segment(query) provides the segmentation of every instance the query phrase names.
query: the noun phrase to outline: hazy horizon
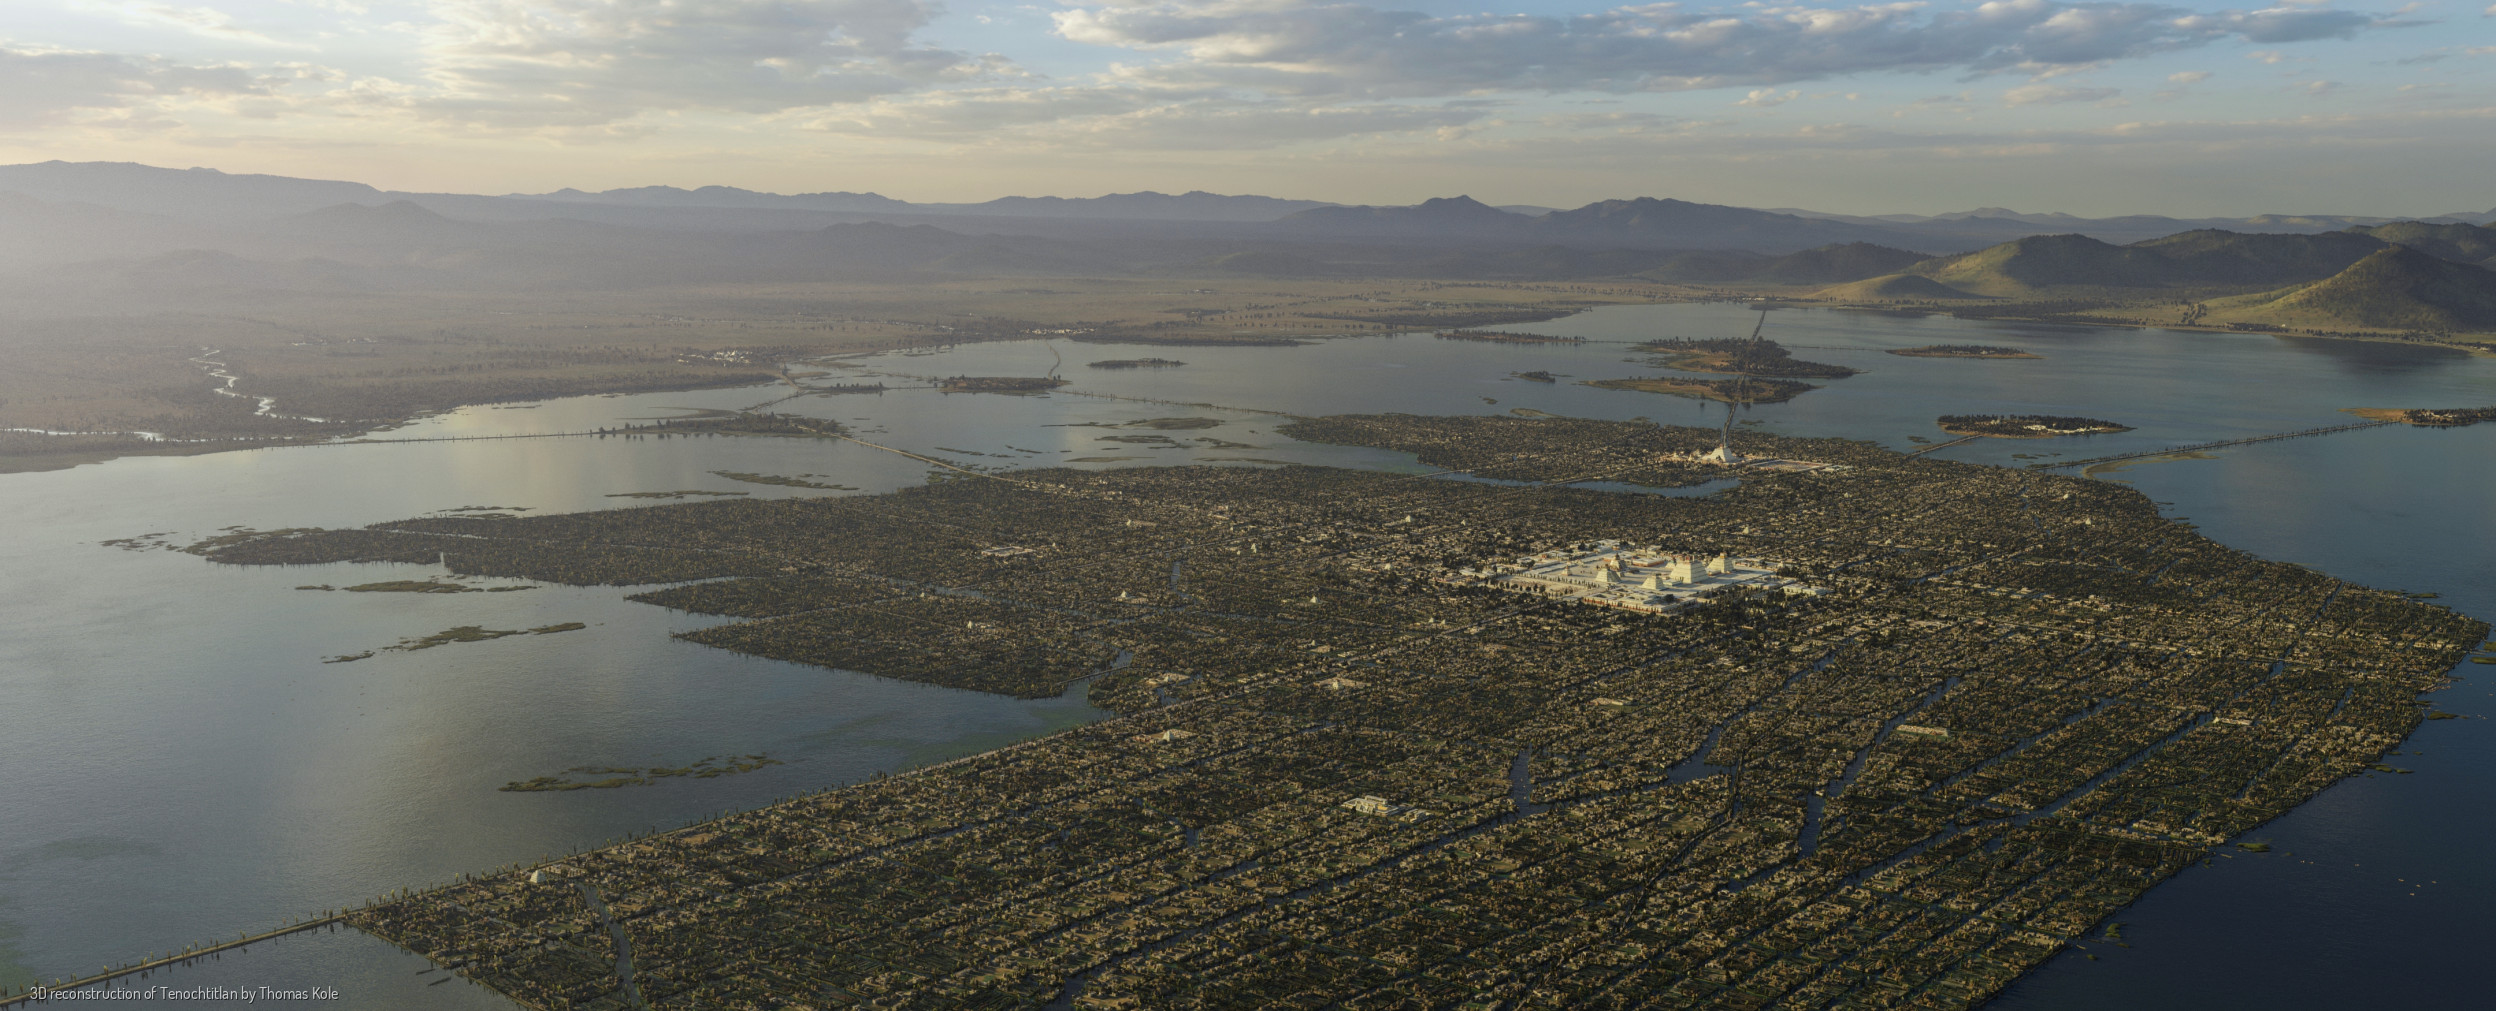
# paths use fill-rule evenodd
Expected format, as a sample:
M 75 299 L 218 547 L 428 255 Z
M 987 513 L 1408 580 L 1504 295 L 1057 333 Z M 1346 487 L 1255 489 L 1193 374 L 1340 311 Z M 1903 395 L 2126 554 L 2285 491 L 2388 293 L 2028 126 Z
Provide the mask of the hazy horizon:
M 362 182 L 391 191 L 493 194 L 712 184 L 779 193 L 856 191 L 922 203 L 1190 189 L 1386 206 L 1463 193 L 1487 203 L 1566 207 L 1633 195 L 1852 214 L 1941 214 L 1989 206 L 2080 215 L 2452 214 L 2496 205 L 2476 167 L 2495 154 L 2496 8 L 2449 2 L 2225 6 L 2006 0 L 1978 5 L 1537 5 L 1479 14 L 1445 2 L 1361 4 L 1290 0 L 1073 0 L 1053 6 L 922 0 L 212 0 L 197 4 L 35 0 L 0 18 L 0 162 L 113 161 Z

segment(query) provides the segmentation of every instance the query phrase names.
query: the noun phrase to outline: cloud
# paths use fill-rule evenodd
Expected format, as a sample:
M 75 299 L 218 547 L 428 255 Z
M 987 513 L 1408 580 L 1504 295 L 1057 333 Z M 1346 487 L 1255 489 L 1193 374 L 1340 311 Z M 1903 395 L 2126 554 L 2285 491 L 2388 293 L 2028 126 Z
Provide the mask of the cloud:
M 58 125 L 98 113 L 124 113 L 167 99 L 189 96 L 237 96 L 266 94 L 263 84 L 243 69 L 228 67 L 195 67 L 152 58 L 98 52 L 0 47 L 0 129 L 23 129 Z
M 1088 44 L 1167 54 L 1166 61 L 1130 73 L 1163 81 L 1256 89 L 1274 94 L 1418 97 L 1493 91 L 1658 91 L 1769 86 L 1865 72 L 1954 70 L 1977 73 L 2076 67 L 2193 48 L 2229 38 L 2272 44 L 2349 36 L 2376 23 L 2360 13 L 2284 8 L 2206 13 L 2152 3 L 1992 0 L 1969 10 L 1932 11 L 1915 2 L 1837 8 L 1764 6 L 1702 11 L 1665 3 L 1576 15 L 1428 15 L 1325 0 L 1082 0 L 1054 16 L 1058 35 Z
M 2004 93 L 2005 105 L 2014 106 L 2103 101 L 2120 95 L 2120 88 L 2083 88 L 2058 86 L 2036 83 L 2010 89 Z
M 1323 105 L 1211 96 L 1186 96 L 1116 85 L 963 88 L 886 98 L 829 111 L 807 123 L 813 129 L 860 136 L 1023 146 L 1174 149 L 1255 149 L 1365 135 L 1433 131 L 1470 126 L 1487 118 L 1492 110 L 1478 103 L 1425 106 L 1398 104 Z
M 2196 84 L 2209 79 L 2214 75 L 2210 72 L 2204 71 L 2185 71 L 2169 75 L 2168 80 L 2172 83 L 2180 85 Z
M 921 45 L 914 37 L 939 11 L 933 0 L 432 0 L 436 23 L 423 29 L 428 76 L 436 92 L 416 103 L 427 114 L 493 125 L 603 125 L 655 110 L 705 109 L 757 114 L 844 103 L 1013 72 L 1008 61 Z
M 136 25 L 167 27 L 219 41 L 238 42 L 261 46 L 302 49 L 310 48 L 299 43 L 283 42 L 258 32 L 236 26 L 232 15 L 214 8 L 202 6 L 187 7 L 170 4 L 125 2 L 105 7 L 122 21 Z
M 1772 89 L 1753 89 L 1742 99 L 1733 104 L 1741 106 L 1766 108 L 1780 105 L 1799 97 L 1802 93 L 1798 90 L 1788 90 L 1780 93 Z
M 2303 90 L 2309 95 L 2320 96 L 2327 94 L 2338 88 L 2339 82 L 2325 80 L 2314 80 L 2306 83 Z

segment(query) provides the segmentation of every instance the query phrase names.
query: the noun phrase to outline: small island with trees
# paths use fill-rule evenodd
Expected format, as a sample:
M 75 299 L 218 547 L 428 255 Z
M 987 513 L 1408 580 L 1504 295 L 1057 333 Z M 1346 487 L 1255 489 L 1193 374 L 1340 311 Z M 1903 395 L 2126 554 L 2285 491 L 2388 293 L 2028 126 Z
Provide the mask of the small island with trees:
M 2047 438 L 2070 435 L 2104 434 L 2130 431 L 2131 427 L 2100 419 L 2066 416 L 2026 415 L 1949 415 L 1938 418 L 1939 428 L 1953 435 L 2001 438 Z
M 2017 348 L 1981 345 L 1928 345 L 1914 348 L 1889 349 L 1886 354 L 1908 357 L 2000 359 L 2038 359 L 2042 356 Z
M 1066 385 L 1068 381 L 1052 377 L 984 377 L 956 376 L 939 381 L 939 388 L 946 393 L 1018 393 L 1043 392 Z
M 1633 390 L 1733 403 L 1751 404 L 1780 403 L 1820 387 L 1802 382 L 1772 379 L 1712 380 L 1672 377 L 1646 377 L 1587 381 L 1585 385 L 1609 389 Z
M 1584 338 L 1521 333 L 1458 329 L 1436 332 L 1437 339 L 1454 340 L 1467 340 L 1500 343 L 1527 344 L 1569 344 L 1584 343 Z
M 2373 420 L 2398 422 L 2419 427 L 2463 427 L 2486 421 L 2496 421 L 2496 407 L 2475 408 L 2417 409 L 2354 408 L 2345 412 Z
M 1154 357 L 1097 361 L 1087 364 L 1089 368 L 1102 369 L 1170 368 L 1185 366 L 1183 361 Z
M 615 427 L 600 427 L 591 433 L 600 436 L 681 436 L 704 435 L 801 437 L 838 437 L 846 432 L 845 427 L 833 419 L 765 412 L 700 409 L 690 416 L 658 419 L 648 424 L 631 424 Z
M 1667 339 L 1647 342 L 1636 346 L 1635 350 L 1663 356 L 1665 366 L 1688 371 L 1711 372 L 1786 379 L 1834 379 L 1856 375 L 1859 370 L 1843 366 L 1796 359 L 1782 346 L 1774 341 L 1749 339 Z

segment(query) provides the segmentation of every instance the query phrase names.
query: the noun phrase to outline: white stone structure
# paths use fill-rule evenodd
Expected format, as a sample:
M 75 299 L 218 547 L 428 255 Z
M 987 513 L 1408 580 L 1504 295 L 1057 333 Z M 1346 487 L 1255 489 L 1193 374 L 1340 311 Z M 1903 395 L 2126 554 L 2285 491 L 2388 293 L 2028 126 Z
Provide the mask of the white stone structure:
M 1667 613 L 1736 589 L 1766 590 L 1792 594 L 1817 594 L 1825 591 L 1776 574 L 1777 563 L 1763 559 L 1738 559 L 1725 552 L 1709 557 L 1669 553 L 1654 547 L 1631 547 L 1617 541 L 1600 541 L 1589 551 L 1551 551 L 1515 559 L 1511 563 L 1459 570 L 1461 582 L 1474 582 L 1513 592 L 1533 593 L 1646 613 Z

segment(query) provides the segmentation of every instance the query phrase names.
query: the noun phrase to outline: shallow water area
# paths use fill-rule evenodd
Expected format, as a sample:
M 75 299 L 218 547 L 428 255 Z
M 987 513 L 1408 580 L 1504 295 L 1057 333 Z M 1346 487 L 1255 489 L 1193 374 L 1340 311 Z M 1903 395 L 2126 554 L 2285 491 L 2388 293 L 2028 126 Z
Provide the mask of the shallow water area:
M 668 638 L 714 621 L 623 600 L 631 588 L 546 586 L 505 593 L 397 594 L 294 589 L 443 576 L 440 566 L 229 567 L 167 550 L 114 550 L 98 542 L 154 532 L 184 544 L 228 527 L 347 526 L 488 505 L 544 513 L 664 504 L 627 493 L 701 491 L 777 497 L 875 493 L 924 482 L 935 459 L 966 470 L 1299 462 L 1431 474 L 1407 454 L 1293 442 L 1276 431 L 1293 413 L 1535 413 L 1718 426 L 1722 405 L 1577 383 L 1661 373 L 1635 341 L 1748 334 L 1758 314 L 1728 304 L 1611 308 L 1509 330 L 1586 336 L 1586 344 L 1509 345 L 1402 334 L 1277 347 L 1152 349 L 1034 340 L 862 358 L 811 383 L 886 382 L 884 394 L 806 395 L 785 385 L 462 408 L 351 444 L 114 461 L 65 471 L 0 476 L 0 505 L 17 535 L 0 542 L 0 692 L 13 716 L 0 755 L 0 983 L 23 986 L 452 878 L 1010 742 L 1100 716 L 1077 699 L 1028 702 L 737 656 Z M 2119 916 L 2129 948 L 2091 944 L 2023 980 L 2000 1002 L 2006 1007 L 2338 1006 L 2359 989 L 2434 1005 L 2472 985 L 2496 878 L 2476 869 L 2496 751 L 2486 720 L 2432 721 L 2390 761 L 2418 774 L 2350 779 L 2256 835 L 2275 847 L 2191 870 Z M 2134 426 L 2132 433 L 2047 440 L 1982 440 L 1935 451 L 1942 458 L 2012 465 L 2069 460 L 2344 423 L 2340 408 L 2496 404 L 2496 361 L 2391 345 L 1968 321 L 1789 308 L 1769 313 L 1765 331 L 1802 357 L 1866 370 L 1785 403 L 1740 410 L 1734 439 L 1751 430 L 1870 439 L 1901 450 L 1948 440 L 1933 419 L 1948 413 L 2084 414 Z M 2390 426 L 2136 462 L 2100 476 L 2131 483 L 2224 543 L 2370 584 L 2428 593 L 2477 616 L 2496 615 L 2496 556 L 2482 534 L 2496 514 L 2496 424 L 2446 431 Z M 347 1006 L 466 1008 L 507 1004 L 360 933 L 305 934 L 148 978 L 145 983 L 340 987 Z M 563 435 L 768 402 L 770 410 L 836 419 L 874 445 L 810 438 Z M 514 794 L 495 787 L 584 765 L 679 766 L 702 757 L 762 753 L 788 763 L 734 776 L 616 789 Z M 463 625 L 524 629 L 573 622 L 587 628 L 320 663 Z M 1071 385 L 1040 395 L 944 394 L 924 379 L 955 375 L 1040 376 L 1055 368 Z M 2012 344 L 2044 357 L 2016 360 L 1907 359 L 1884 350 L 1938 343 Z M 2438 696 L 2445 709 L 2496 714 L 2483 676 Z M 1082 363 L 1146 353 L 1187 361 L 1174 369 L 1093 370 Z M 783 476 L 858 489 L 842 492 L 740 481 L 719 472 Z M 2432 885 L 2413 897 L 2378 879 L 2379 871 Z

